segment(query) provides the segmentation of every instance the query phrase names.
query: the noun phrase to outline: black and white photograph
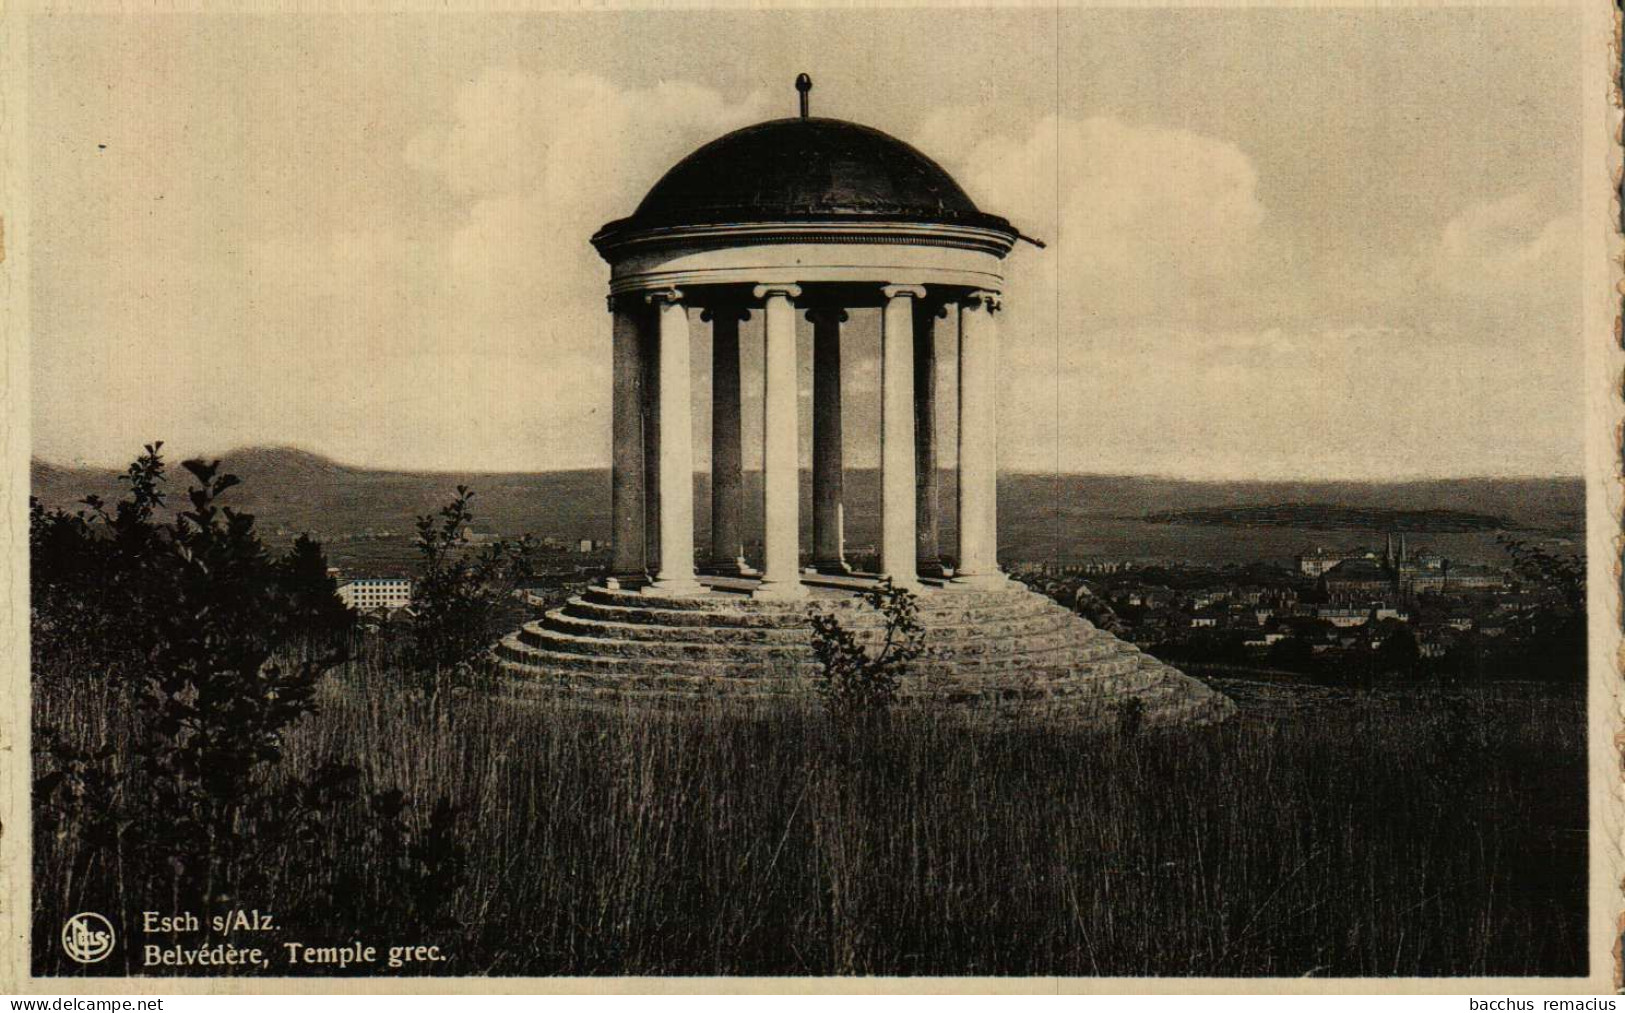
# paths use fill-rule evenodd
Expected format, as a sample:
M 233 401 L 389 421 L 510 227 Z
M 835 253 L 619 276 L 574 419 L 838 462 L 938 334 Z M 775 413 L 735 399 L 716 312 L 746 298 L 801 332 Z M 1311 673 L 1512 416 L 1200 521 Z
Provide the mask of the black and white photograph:
M 5 12 L 3 249 L 8 475 L 5 776 L 6 992 L 205 987 L 278 992 L 306 979 L 527 980 L 536 991 L 647 979 L 780 980 L 802 992 L 849 979 L 1195 983 L 1437 989 L 1454 980 L 1600 994 L 1616 991 L 1620 915 L 1618 53 L 1610 4 L 1298 6 L 587 6 L 551 9 L 35 5 Z

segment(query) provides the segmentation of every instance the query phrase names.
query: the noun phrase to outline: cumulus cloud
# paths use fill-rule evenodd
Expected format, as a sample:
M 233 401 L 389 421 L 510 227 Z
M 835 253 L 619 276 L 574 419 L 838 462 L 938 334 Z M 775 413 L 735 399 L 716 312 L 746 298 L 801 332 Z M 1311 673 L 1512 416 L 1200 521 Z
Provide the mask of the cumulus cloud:
M 608 461 L 609 329 L 602 299 L 607 272 L 586 241 L 600 224 L 629 212 L 663 171 L 702 142 L 772 114 L 768 100 L 676 81 L 628 88 L 593 74 L 494 67 L 462 80 L 449 105 L 416 104 L 358 171 L 349 161 L 363 122 L 254 154 L 270 199 L 242 204 L 237 173 L 203 190 L 230 138 L 190 141 L 179 128 L 155 132 L 142 116 L 173 105 L 147 100 L 62 136 L 110 136 L 113 150 L 146 149 L 164 174 L 85 178 L 77 193 L 118 195 L 94 214 L 83 199 L 37 209 L 45 240 L 96 250 L 99 235 L 122 235 L 115 271 L 87 258 L 36 279 L 35 346 L 39 451 L 68 458 L 99 447 L 116 463 L 132 443 L 126 414 L 82 411 L 94 400 L 142 405 L 141 435 L 208 440 L 193 453 L 253 442 L 297 443 L 370 465 L 462 469 L 600 466 Z M 1012 118 L 1009 107 L 939 109 L 906 137 L 948 168 L 980 204 L 1051 244 L 1042 252 L 1021 244 L 1009 262 L 1001 373 L 1001 459 L 1012 467 L 1197 474 L 1396 474 L 1430 469 L 1545 472 L 1576 467 L 1578 337 L 1572 325 L 1578 222 L 1552 192 L 1521 191 L 1402 221 L 1373 205 L 1370 224 L 1310 216 L 1280 194 L 1310 184 L 1283 174 L 1278 150 L 1249 150 L 1228 138 L 1111 116 Z M 854 466 L 874 463 L 875 321 L 860 312 L 848 326 L 848 436 Z M 706 461 L 705 357 L 696 354 L 696 461 Z M 51 163 L 52 180 L 86 163 L 64 153 Z M 759 387 L 747 383 L 747 417 L 759 418 Z M 746 376 L 759 376 L 759 347 L 746 346 Z M 312 172 L 311 149 L 344 172 Z M 950 412 L 953 389 L 946 371 L 941 406 Z
M 484 447 L 492 461 L 512 462 L 511 432 L 530 433 L 537 465 L 598 463 L 607 456 L 608 326 L 602 303 L 607 270 L 585 241 L 602 223 L 630 212 L 663 170 L 706 140 L 764 117 L 765 99 L 757 94 L 734 100 L 695 84 L 668 81 L 648 88 L 624 88 L 596 76 L 497 67 L 464 86 L 454 104 L 455 121 L 420 133 L 407 148 L 408 162 L 441 178 L 466 208 L 450 240 L 448 266 L 452 327 L 450 355 L 474 355 L 471 390 L 488 380 L 508 384 L 519 376 L 532 395 L 489 399 L 469 422 L 462 442 Z
M 1572 216 L 1551 217 L 1531 191 L 1523 190 L 1498 199 L 1472 204 L 1447 222 L 1437 240 L 1425 254 L 1424 267 L 1428 280 L 1447 293 L 1475 300 L 1486 300 L 1503 307 L 1549 305 L 1553 299 L 1572 301 L 1579 265 L 1578 220 Z
M 685 81 L 666 81 L 647 88 L 626 88 L 592 75 L 556 72 L 536 73 L 513 67 L 491 68 L 461 90 L 454 105 L 456 120 L 448 131 L 432 130 L 413 141 L 412 154 L 421 166 L 443 172 L 455 193 L 477 197 L 516 193 L 542 193 L 561 203 L 578 204 L 593 217 L 623 210 L 628 195 L 635 199 L 659 173 L 703 140 L 762 118 L 767 99 L 758 92 L 733 101 L 712 89 Z
M 140 360 L 163 364 L 167 384 L 188 396 L 161 399 L 152 428 L 178 447 L 177 433 L 201 434 L 184 452 L 207 452 L 251 442 L 294 443 L 381 466 L 500 470 L 600 466 L 609 458 L 609 321 L 603 305 L 608 270 L 586 241 L 600 224 L 631 211 L 665 167 L 720 133 L 763 118 L 766 102 L 755 94 L 737 98 L 683 82 L 628 89 L 589 74 L 539 73 L 496 66 L 462 85 L 443 120 L 404 138 L 390 171 L 402 177 L 383 190 L 423 194 L 412 217 L 375 212 L 341 215 L 324 201 L 320 181 L 290 177 L 287 205 L 317 209 L 290 227 L 192 233 L 229 248 L 187 250 L 140 261 L 146 277 L 116 321 Z M 91 388 L 115 393 L 151 370 L 134 370 L 111 342 L 75 370 Z M 102 416 L 82 423 L 111 430 L 97 435 L 53 424 L 53 441 L 108 447 L 110 456 L 127 450 L 116 417 Z M 277 377 L 276 397 L 262 396 L 267 377 Z
M 1248 153 L 1226 139 L 1108 117 L 1044 119 L 1027 132 L 1008 133 L 991 110 L 936 114 L 914 140 L 948 167 L 983 207 L 1007 215 L 1026 232 L 1050 240 L 1049 250 L 1018 252 L 1009 263 L 1002 378 L 1001 460 L 1018 468 L 1203 475 L 1339 476 L 1425 474 L 1437 469 L 1436 448 L 1449 446 L 1454 469 L 1492 474 L 1555 473 L 1578 468 L 1577 343 L 1549 329 L 1573 303 L 1575 224 L 1528 192 L 1473 204 L 1414 244 L 1353 259 L 1270 214 L 1260 193 L 1258 171 Z M 1533 363 L 1526 349 L 1546 349 Z
M 1053 303 L 1058 278 L 1061 310 L 1066 317 L 1122 317 L 1165 312 L 1245 276 L 1254 264 L 1266 211 L 1257 193 L 1258 173 L 1248 156 L 1233 143 L 1186 130 L 1126 123 L 1111 116 L 1042 118 L 1030 130 L 1013 136 L 999 132 L 987 112 L 939 112 L 924 124 L 918 138 L 926 151 L 938 153 L 982 206 L 1007 216 L 1026 232 L 1050 241 L 1040 269 L 1012 272 L 1013 293 L 1033 302 Z M 967 122 L 984 124 L 970 145 L 963 144 Z M 1046 279 L 1043 286 L 1031 286 L 1031 278 Z
M 311 441 L 358 460 L 455 468 L 594 467 L 608 457 L 609 328 L 603 300 L 607 271 L 586 241 L 601 223 L 629 212 L 665 167 L 715 135 L 762 118 L 762 99 L 753 95 L 737 101 L 693 84 L 666 83 L 647 88 L 623 88 L 593 75 L 487 69 L 457 92 L 450 119 L 421 131 L 404 146 L 403 161 L 452 200 L 450 221 L 426 237 L 389 232 L 342 235 L 312 249 L 260 243 L 261 277 L 307 297 L 267 311 L 294 329 L 316 302 L 331 327 L 303 359 L 318 376 L 367 376 L 369 384 L 309 407 L 309 418 L 356 421 Z M 298 420 L 290 420 L 285 439 L 300 440 Z M 377 424 L 388 417 L 402 420 L 401 430 Z

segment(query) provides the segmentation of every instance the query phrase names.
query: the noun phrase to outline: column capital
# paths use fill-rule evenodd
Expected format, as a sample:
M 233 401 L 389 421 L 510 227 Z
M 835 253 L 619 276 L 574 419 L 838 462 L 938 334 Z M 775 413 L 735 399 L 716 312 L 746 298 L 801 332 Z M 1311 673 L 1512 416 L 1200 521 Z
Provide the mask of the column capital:
M 711 322 L 721 319 L 728 319 L 742 321 L 750 319 L 751 309 L 739 304 L 723 304 L 706 307 L 701 314 L 701 320 L 705 322 Z
M 755 286 L 753 290 L 753 299 L 764 300 L 773 296 L 780 296 L 790 299 L 795 299 L 801 297 L 802 291 L 801 286 L 791 283 L 768 283 Z
M 890 284 L 882 287 L 881 292 L 884 297 L 889 300 L 904 296 L 920 299 L 924 299 L 928 293 L 923 285 L 899 284 Z
M 986 308 L 989 313 L 1002 310 L 1002 294 L 998 292 L 989 290 L 975 290 L 964 295 L 960 301 L 962 306 L 972 308 Z
M 843 323 L 849 321 L 849 315 L 845 309 L 834 305 L 815 305 L 806 309 L 805 316 L 809 321 L 817 322 L 821 320 L 826 320 L 838 323 Z
M 643 297 L 645 302 L 652 305 L 658 305 L 663 304 L 672 305 L 681 303 L 684 297 L 682 290 L 674 286 L 669 286 L 644 292 Z

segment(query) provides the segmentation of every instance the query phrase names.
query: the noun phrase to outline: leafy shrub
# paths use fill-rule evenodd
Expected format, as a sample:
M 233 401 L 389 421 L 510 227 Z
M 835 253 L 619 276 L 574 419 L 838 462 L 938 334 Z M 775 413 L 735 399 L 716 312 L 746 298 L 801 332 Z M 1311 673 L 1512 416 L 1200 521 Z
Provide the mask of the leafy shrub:
M 1372 664 L 1377 672 L 1413 677 L 1418 674 L 1422 660 L 1418 640 L 1407 624 L 1389 622 L 1384 624 L 1380 646 L 1376 648 Z
M 1559 607 L 1536 604 L 1510 613 L 1505 621 L 1516 645 L 1499 667 L 1523 677 L 1583 681 L 1587 668 L 1586 564 L 1583 557 L 1554 553 L 1534 544 L 1502 534 L 1498 540 L 1512 560 L 1515 571 L 1533 589 L 1557 600 Z
M 528 534 L 513 543 L 503 539 L 471 553 L 466 533 L 475 516 L 470 503 L 475 493 L 466 486 L 457 486 L 455 498 L 436 514 L 419 516 L 417 547 L 423 562 L 413 594 L 412 654 L 406 659 L 432 694 L 444 681 L 467 682 L 489 672 L 488 647 L 505 630 L 517 583 L 530 575 L 534 547 Z
M 845 628 L 834 614 L 820 614 L 813 616 L 813 648 L 821 669 L 820 691 L 832 714 L 843 720 L 886 712 L 896 697 L 899 678 L 907 666 L 924 652 L 924 632 L 918 620 L 918 599 L 909 589 L 895 587 L 890 578 L 885 578 L 876 586 L 864 591 L 860 598 L 884 617 L 884 637 L 878 652 L 871 654 L 852 631 Z
M 402 842 L 402 860 L 381 870 L 386 885 L 374 894 L 424 910 L 422 881 L 437 890 L 455 882 L 462 859 L 448 845 L 449 802 L 437 807 L 423 839 L 410 842 L 401 826 L 406 803 L 399 793 L 366 796 L 359 768 L 331 759 L 296 777 L 284 768 L 285 738 L 313 710 L 321 676 L 344 660 L 351 614 L 337 596 L 319 545 L 303 537 L 280 559 L 267 554 L 251 516 L 219 503 L 239 481 L 213 463 L 187 461 L 186 509 L 166 513 L 161 443 L 149 445 L 124 476 L 130 491 L 113 506 L 89 496 L 74 514 L 30 504 L 36 717 L 33 740 L 37 884 L 51 884 L 54 856 L 70 854 L 60 885 L 77 896 L 37 896 L 35 918 L 59 924 L 65 907 L 95 893 L 101 906 L 124 915 L 155 903 L 196 912 L 264 901 L 278 879 L 326 875 L 326 847 L 340 831 L 391 835 Z

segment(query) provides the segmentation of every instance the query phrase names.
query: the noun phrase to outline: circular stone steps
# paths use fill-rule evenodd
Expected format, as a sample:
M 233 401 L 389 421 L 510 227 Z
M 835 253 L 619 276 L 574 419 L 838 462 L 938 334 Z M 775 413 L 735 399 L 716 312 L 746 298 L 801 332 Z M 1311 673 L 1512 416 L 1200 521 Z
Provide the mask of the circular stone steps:
M 551 619 L 527 625 L 516 634 L 528 646 L 565 653 L 595 654 L 660 659 L 728 659 L 739 655 L 768 662 L 812 659 L 809 636 L 805 631 L 775 630 L 772 638 L 739 637 L 736 630 L 716 631 L 717 635 L 699 637 L 667 627 L 668 636 L 628 635 L 625 627 L 593 629 L 576 623 L 561 627 Z M 931 657 L 938 661 L 1035 654 L 1070 648 L 1078 643 L 1078 631 L 1062 620 L 1050 619 L 1042 627 L 989 635 L 975 628 L 961 628 L 960 634 L 937 637 L 934 630 L 927 645 Z M 883 630 L 864 630 L 857 639 L 866 646 L 878 649 L 884 638 Z
M 855 594 L 821 589 L 802 601 L 758 601 L 738 593 L 716 591 L 690 598 L 646 595 L 637 591 L 594 587 L 506 637 L 492 649 L 517 697 L 561 693 L 668 704 L 708 697 L 779 699 L 816 693 L 821 673 L 812 648 L 812 617 L 830 614 L 872 651 L 884 637 L 884 618 Z M 916 606 L 927 652 L 909 665 L 897 689 L 903 702 L 946 705 L 1017 718 L 1104 719 L 1137 699 L 1146 725 L 1218 721 L 1235 709 L 1228 699 L 1018 583 L 1003 588 L 971 591 L 931 588 L 920 591 Z
M 526 631 L 534 631 L 543 627 L 556 632 L 581 636 L 606 636 L 624 640 L 680 640 L 703 628 L 707 643 L 802 643 L 807 641 L 807 617 L 796 617 L 796 621 L 753 626 L 737 625 L 700 626 L 690 623 L 659 624 L 648 621 L 630 621 L 623 615 L 613 614 L 591 619 L 561 607 L 546 614 L 545 621 L 527 624 Z M 1003 635 L 1017 637 L 1046 634 L 1073 628 L 1072 616 L 1046 611 L 1038 611 L 1002 619 L 986 618 L 974 622 L 934 623 L 930 625 L 933 645 L 986 639 L 988 622 L 996 621 L 1003 624 Z M 853 616 L 848 622 L 844 616 L 842 625 L 860 635 L 879 638 L 885 629 L 879 618 Z
M 670 628 L 699 627 L 711 630 L 728 628 L 805 630 L 811 614 L 833 614 L 849 627 L 882 627 L 882 617 L 855 598 L 837 599 L 815 598 L 803 603 L 760 602 L 739 596 L 725 596 L 719 601 L 697 598 L 695 607 L 685 609 L 678 604 L 685 599 L 653 598 L 645 599 L 633 592 L 597 592 L 574 598 L 559 611 L 566 616 L 588 622 L 651 625 Z M 1044 614 L 1044 598 L 1037 602 L 1019 599 L 989 600 L 985 593 L 965 593 L 985 603 L 955 602 L 922 604 L 918 615 L 923 625 L 933 627 L 1014 620 Z M 957 597 L 959 592 L 934 592 L 945 597 Z

